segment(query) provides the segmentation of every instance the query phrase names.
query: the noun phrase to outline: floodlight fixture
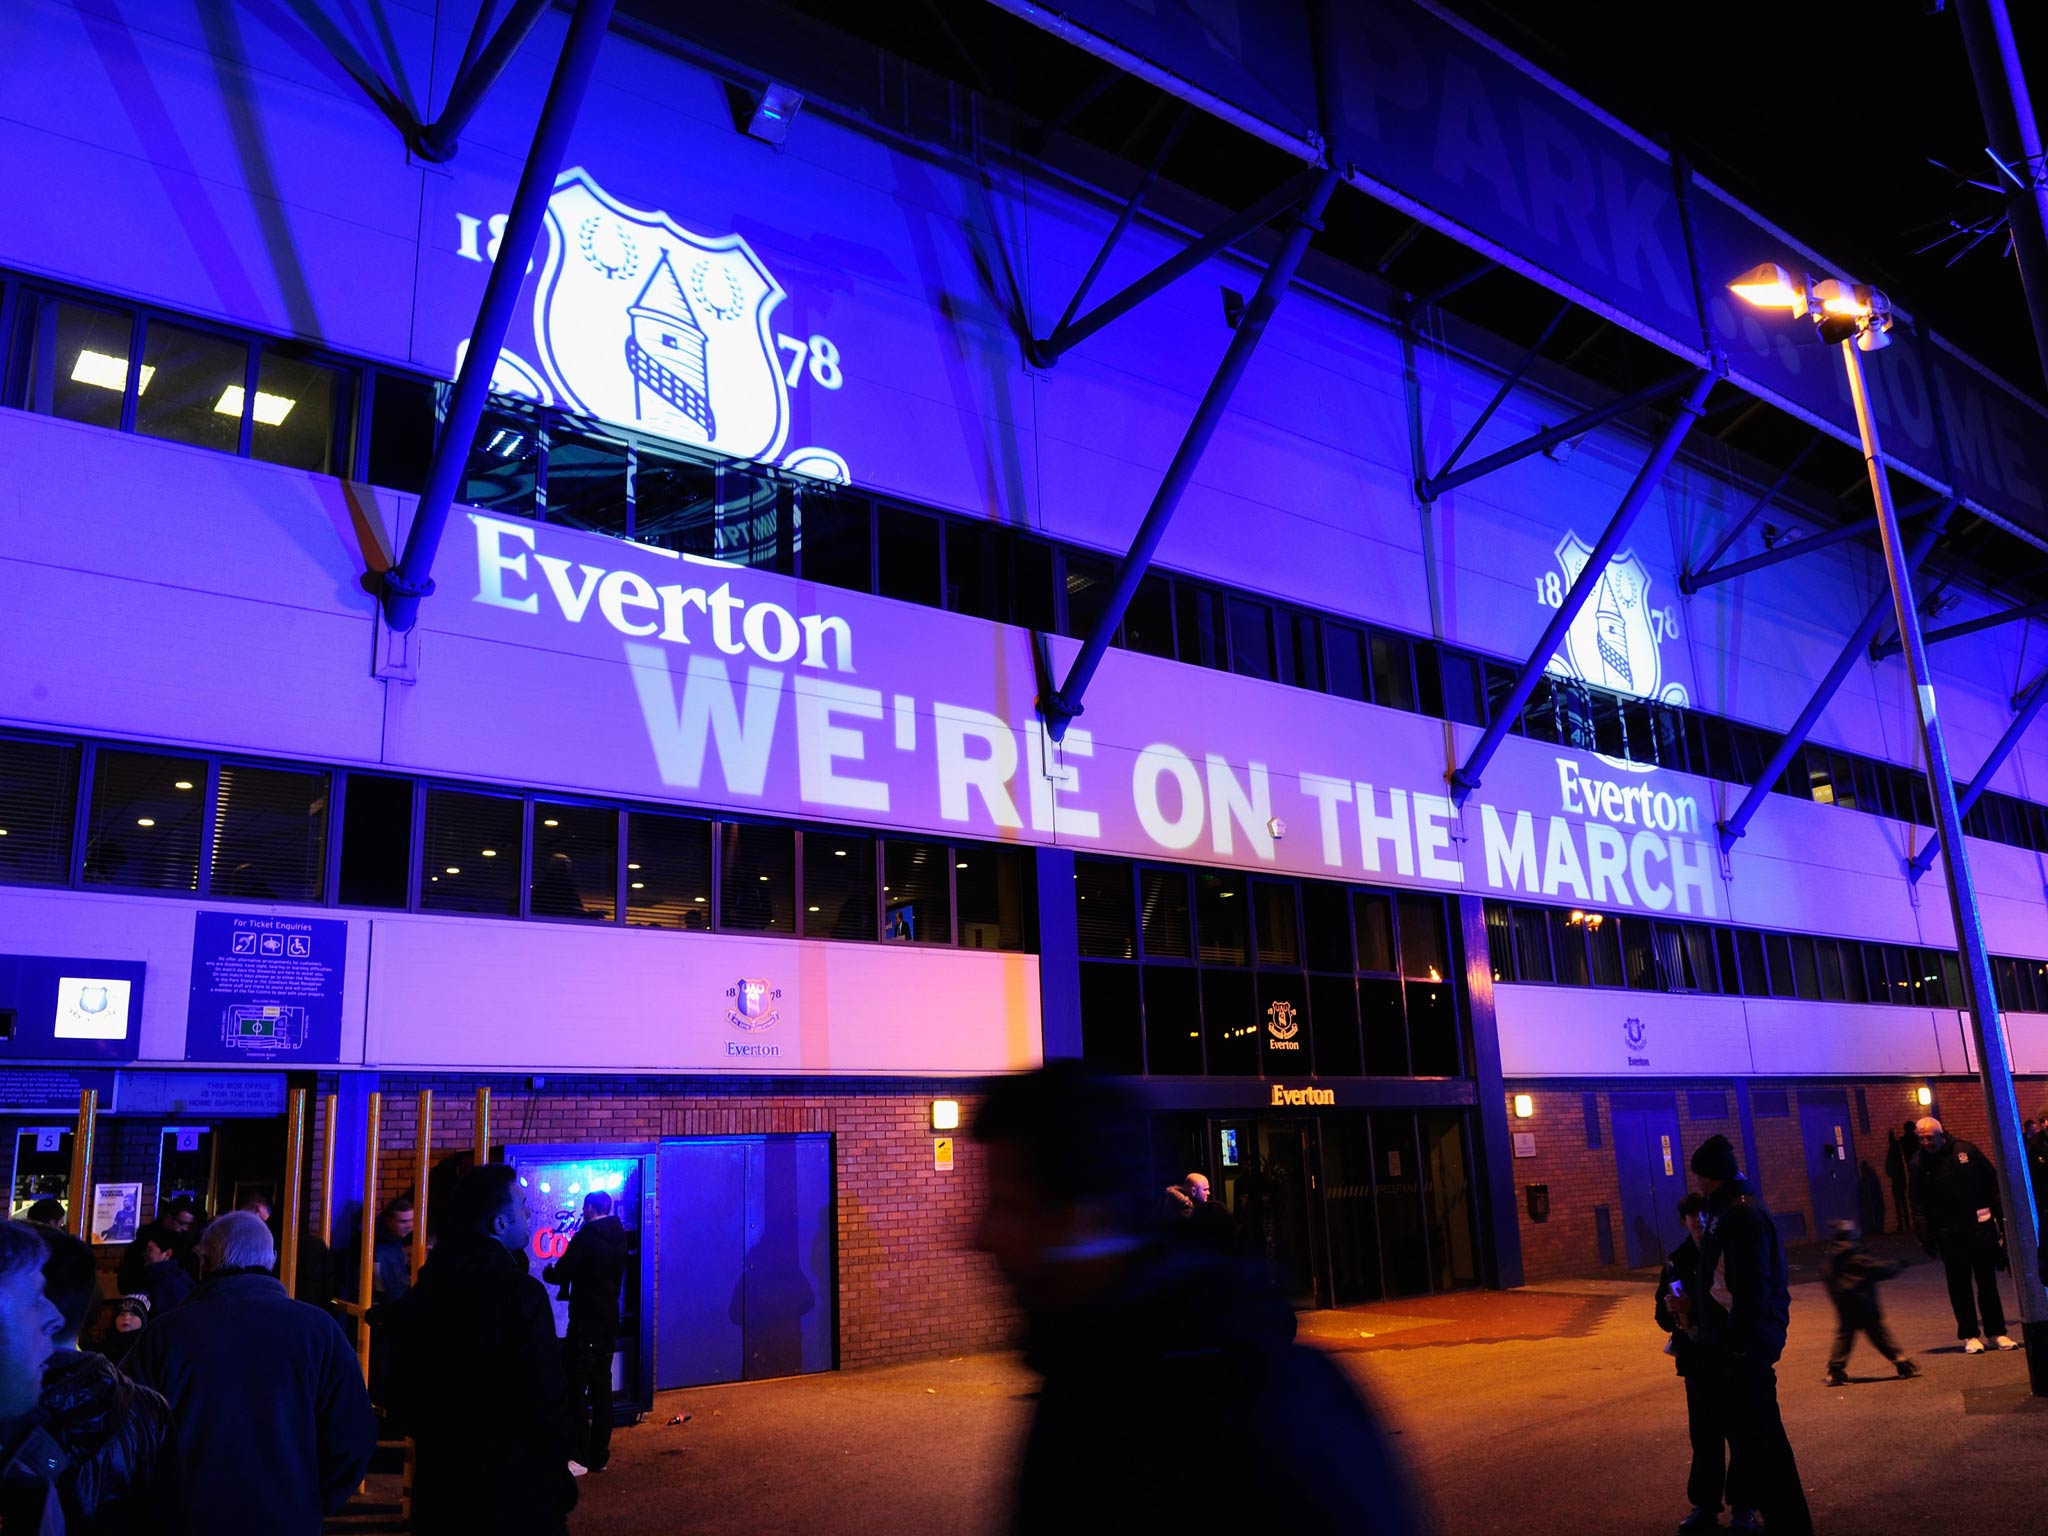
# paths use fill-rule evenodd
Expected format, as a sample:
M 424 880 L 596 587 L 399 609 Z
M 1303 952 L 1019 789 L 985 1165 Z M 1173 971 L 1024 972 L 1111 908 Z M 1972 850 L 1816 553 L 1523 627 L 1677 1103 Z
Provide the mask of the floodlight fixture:
M 804 101 L 803 94 L 792 87 L 771 81 L 765 85 L 755 104 L 745 130 L 747 135 L 778 148 L 785 142 L 789 128 Z
M 1773 261 L 1758 265 L 1728 284 L 1729 290 L 1754 307 L 1765 310 L 1782 310 L 1797 318 L 1812 318 L 1822 341 L 1835 344 L 1853 339 L 1859 350 L 1870 353 L 1886 346 L 1893 319 L 1890 301 L 1882 291 L 1865 284 L 1834 278 L 1817 279 L 1808 273 L 1787 268 Z

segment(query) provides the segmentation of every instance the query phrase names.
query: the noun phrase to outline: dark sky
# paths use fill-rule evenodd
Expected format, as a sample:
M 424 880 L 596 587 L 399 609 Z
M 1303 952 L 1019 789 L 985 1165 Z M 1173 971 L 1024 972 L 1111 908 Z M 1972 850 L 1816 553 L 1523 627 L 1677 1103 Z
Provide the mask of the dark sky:
M 1927 164 L 1931 157 L 1974 176 L 1995 175 L 1958 22 L 1951 9 L 1931 14 L 1929 0 L 1854 0 L 1831 7 L 1683 0 L 1451 0 L 1455 8 L 1642 133 L 1683 150 L 1703 173 L 1857 276 L 1876 283 L 1979 360 L 2039 396 L 2044 388 L 2015 265 L 1996 234 L 1950 268 L 1943 265 L 1960 243 L 1915 256 L 1955 215 L 1967 222 L 1993 210 L 1997 201 Z M 2038 117 L 2048 98 L 2048 3 L 2008 0 Z

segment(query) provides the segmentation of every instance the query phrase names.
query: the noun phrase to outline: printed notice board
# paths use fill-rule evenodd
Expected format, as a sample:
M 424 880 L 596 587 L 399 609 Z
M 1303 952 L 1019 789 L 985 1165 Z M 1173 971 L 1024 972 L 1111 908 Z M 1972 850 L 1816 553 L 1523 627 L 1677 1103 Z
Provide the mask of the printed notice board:
M 186 1042 L 187 1060 L 258 1063 L 329 1062 L 338 1058 L 348 925 L 345 921 L 201 911 L 196 915 Z

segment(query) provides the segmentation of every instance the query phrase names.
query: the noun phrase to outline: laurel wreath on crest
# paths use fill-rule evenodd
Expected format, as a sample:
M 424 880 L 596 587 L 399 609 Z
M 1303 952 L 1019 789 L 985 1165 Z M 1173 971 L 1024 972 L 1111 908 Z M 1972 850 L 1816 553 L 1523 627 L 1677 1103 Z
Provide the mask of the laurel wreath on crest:
M 745 302 L 744 293 L 738 280 L 729 267 L 721 266 L 715 269 L 724 279 L 726 294 L 724 302 L 709 295 L 710 275 L 714 268 L 709 261 L 699 261 L 693 266 L 690 279 L 692 296 L 711 316 L 722 321 L 732 319 L 743 310 Z
M 627 231 L 616 222 L 598 215 L 591 215 L 582 221 L 578 233 L 579 246 L 585 259 L 608 280 L 622 280 L 632 276 L 638 265 L 637 246 Z M 608 249 L 601 253 L 599 248 L 600 236 L 609 235 Z

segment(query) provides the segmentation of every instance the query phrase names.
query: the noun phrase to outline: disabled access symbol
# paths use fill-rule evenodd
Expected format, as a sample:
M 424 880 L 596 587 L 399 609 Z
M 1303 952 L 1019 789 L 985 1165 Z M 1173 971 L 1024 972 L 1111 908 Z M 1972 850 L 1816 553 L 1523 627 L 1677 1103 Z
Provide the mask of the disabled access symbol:
M 305 935 L 289 935 L 287 939 L 287 955 L 294 958 L 309 958 L 311 953 L 310 937 Z

